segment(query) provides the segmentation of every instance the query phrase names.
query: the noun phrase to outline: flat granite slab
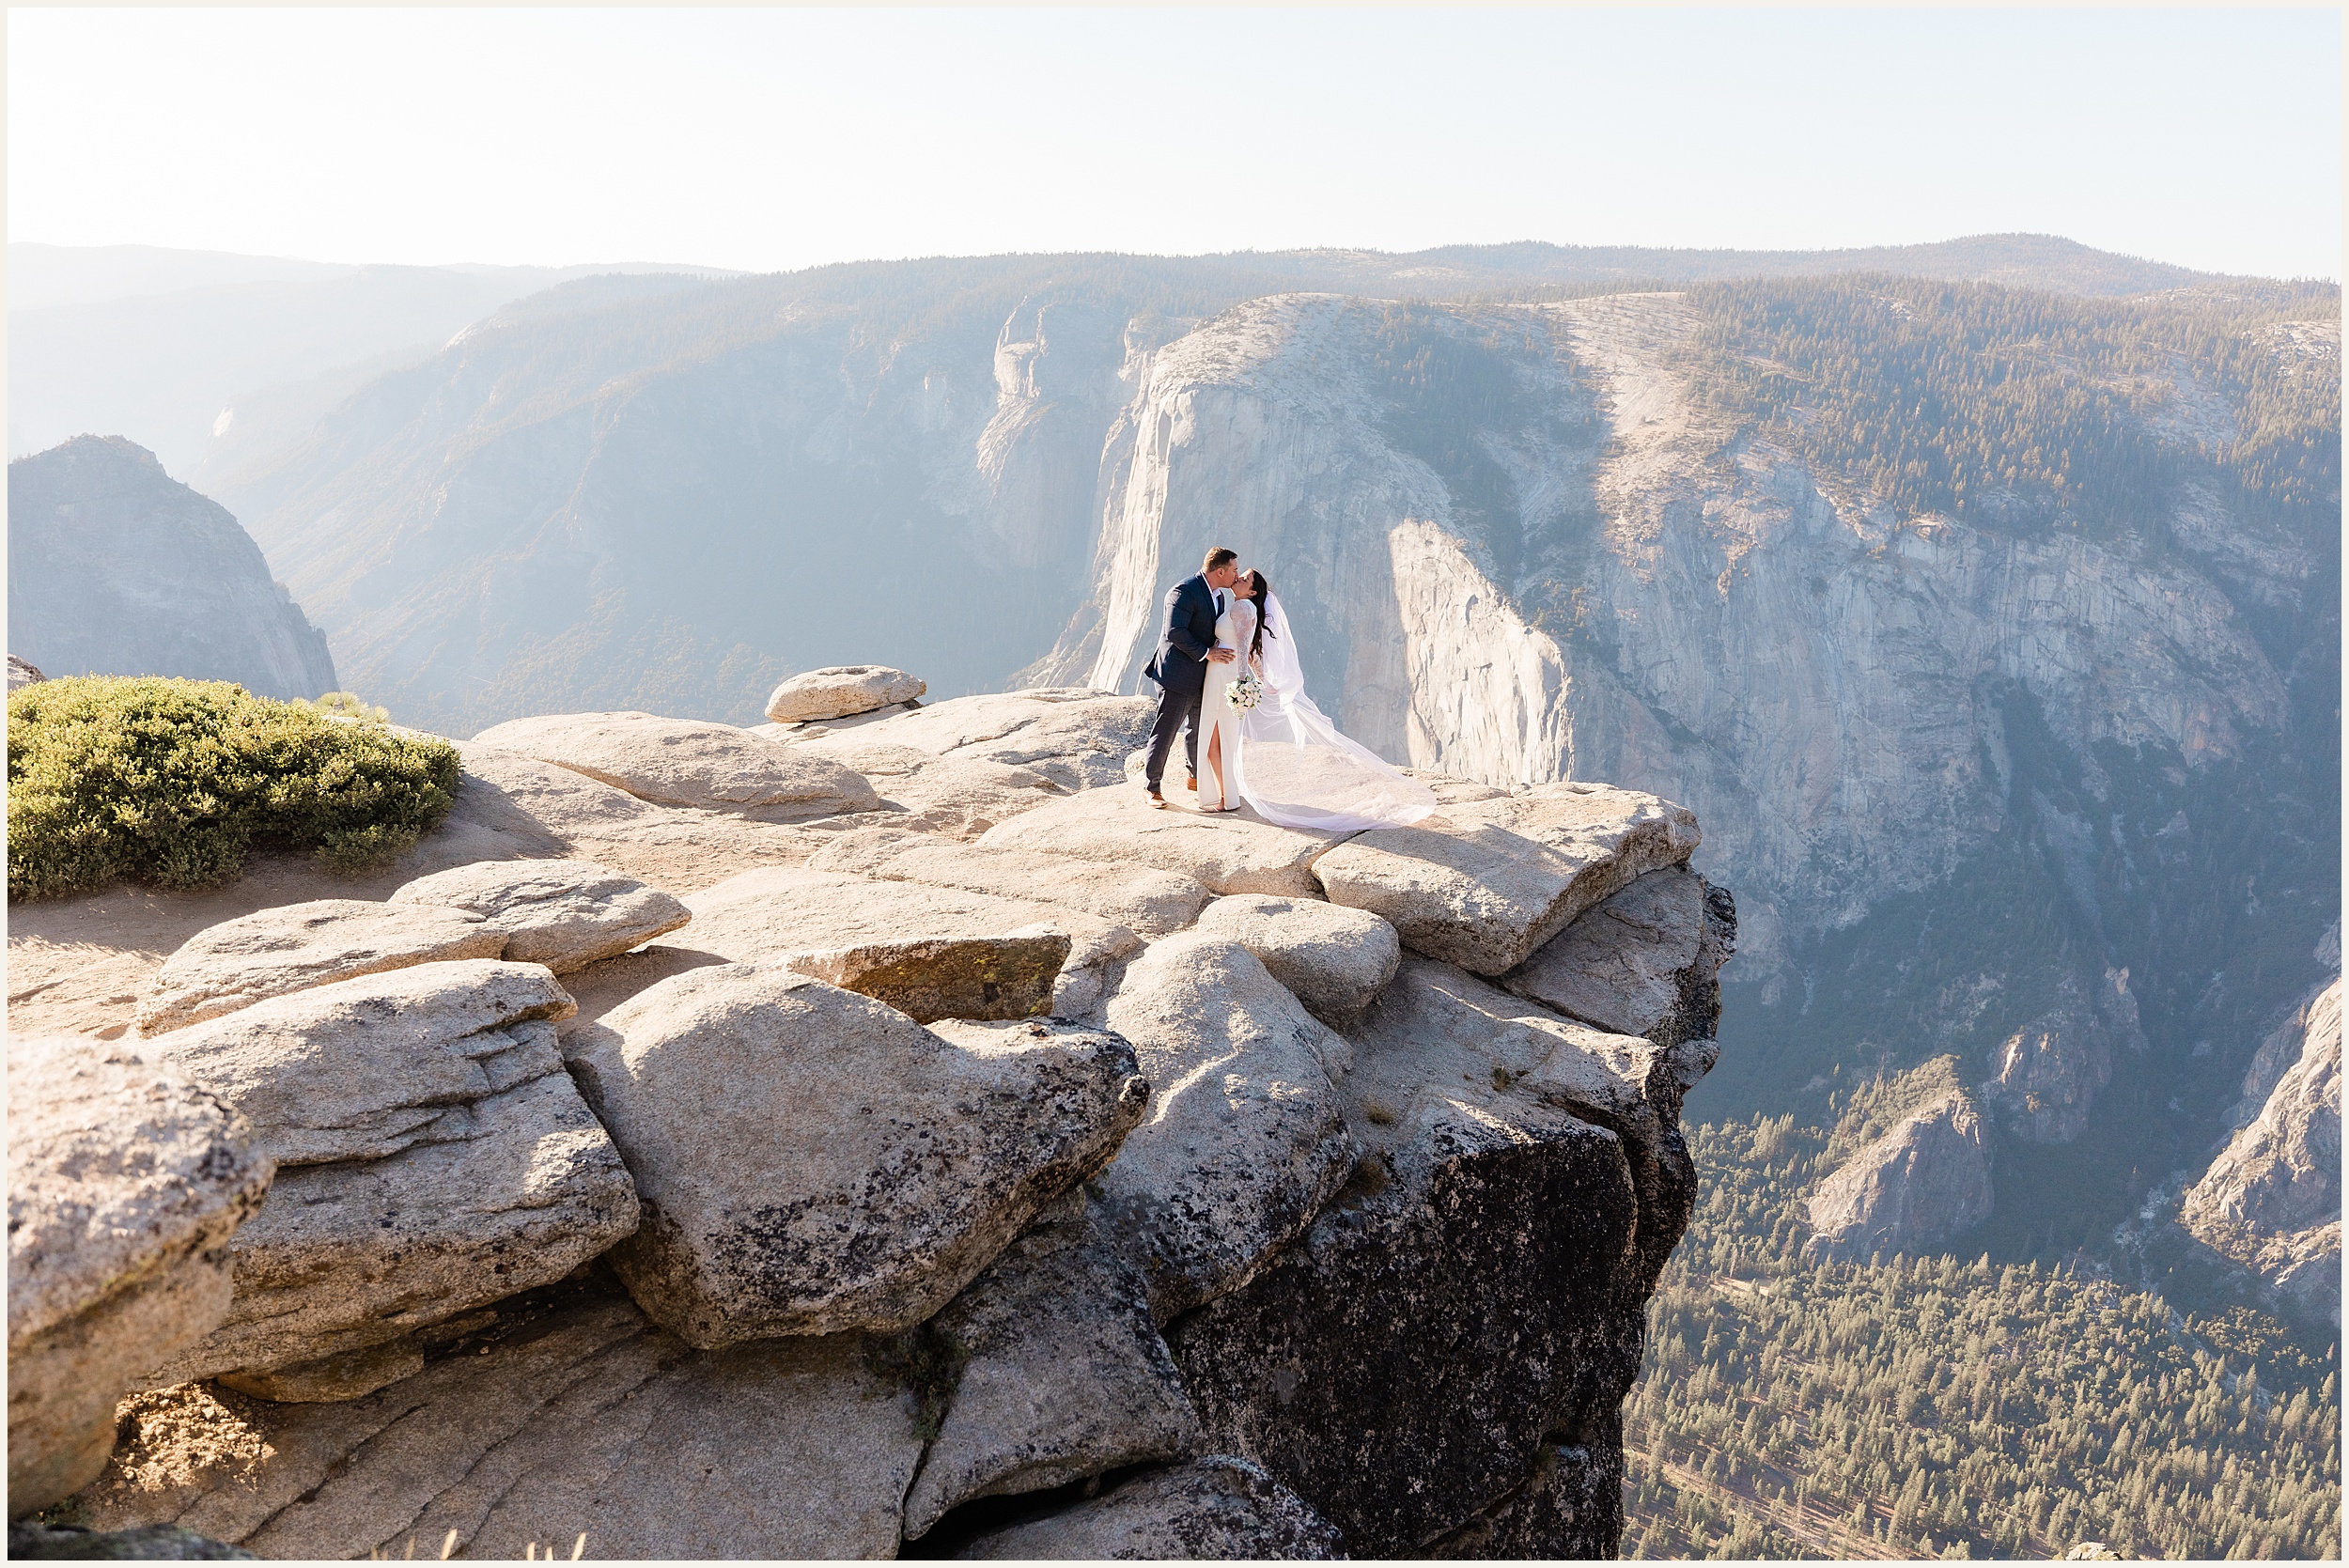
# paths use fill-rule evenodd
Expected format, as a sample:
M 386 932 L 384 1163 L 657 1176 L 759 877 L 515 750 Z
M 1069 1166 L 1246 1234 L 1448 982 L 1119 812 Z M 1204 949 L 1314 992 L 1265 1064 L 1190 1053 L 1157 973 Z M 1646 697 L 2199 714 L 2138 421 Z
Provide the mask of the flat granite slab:
M 1368 831 L 1312 860 L 1312 876 L 1330 902 L 1379 914 L 1394 926 L 1406 947 L 1486 976 L 1498 976 L 1523 962 L 1579 916 L 1645 873 L 1686 862 L 1702 840 L 1694 814 L 1651 794 L 1568 782 L 1537 786 L 1522 795 L 1446 804 L 1413 827 Z

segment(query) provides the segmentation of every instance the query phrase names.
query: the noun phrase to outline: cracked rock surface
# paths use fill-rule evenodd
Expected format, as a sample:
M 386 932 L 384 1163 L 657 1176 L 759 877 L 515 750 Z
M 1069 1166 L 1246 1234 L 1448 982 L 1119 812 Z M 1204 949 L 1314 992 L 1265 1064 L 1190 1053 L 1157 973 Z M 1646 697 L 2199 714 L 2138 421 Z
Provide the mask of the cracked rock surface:
M 265 1371 L 385 1343 L 411 1330 L 559 1278 L 635 1229 L 638 1203 L 617 1152 L 564 1072 L 553 1025 L 573 1004 L 543 967 L 480 960 L 421 966 L 294 993 L 157 1041 L 167 1061 L 250 1121 L 254 1145 L 279 1167 L 268 1199 L 230 1243 L 237 1289 L 226 1317 L 199 1343 L 150 1369 L 155 1386 L 228 1372 Z
M 431 962 L 500 957 L 506 943 L 506 934 L 479 914 L 457 908 L 337 900 L 321 900 L 271 908 L 207 928 L 190 939 L 162 965 L 138 1010 L 140 1032 L 149 1037 L 238 1011 L 261 1001 L 326 984 Z
M 770 1339 L 714 1352 L 698 1351 L 651 1325 L 625 1296 L 608 1288 L 552 1293 L 571 1299 L 515 1312 L 494 1331 L 447 1347 L 420 1373 L 354 1402 L 276 1405 L 197 1384 L 146 1397 L 130 1408 L 132 1442 L 86 1499 L 101 1529 L 164 1518 L 269 1558 L 336 1559 L 368 1555 L 434 1557 L 447 1530 L 458 1531 L 455 1557 L 521 1559 L 526 1547 L 568 1557 L 582 1531 L 595 1559 L 888 1557 L 897 1549 L 900 1502 L 921 1452 L 911 1396 L 879 1371 L 862 1336 Z

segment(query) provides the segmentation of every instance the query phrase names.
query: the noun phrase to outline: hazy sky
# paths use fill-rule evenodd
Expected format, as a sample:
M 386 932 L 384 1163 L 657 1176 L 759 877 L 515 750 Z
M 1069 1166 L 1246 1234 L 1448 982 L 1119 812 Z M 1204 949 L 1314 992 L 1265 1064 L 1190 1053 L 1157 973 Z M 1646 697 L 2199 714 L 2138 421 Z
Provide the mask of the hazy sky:
M 349 261 L 568 263 L 654 259 L 769 270 L 848 258 L 1083 249 L 1173 253 L 1343 244 L 1392 250 L 1508 240 L 1783 249 L 1895 243 L 2023 229 L 2214 271 L 2341 275 L 2341 24 L 2335 9 L 1660 11 L 1575 9 L 8 10 L 8 236 L 67 244 L 136 242 Z

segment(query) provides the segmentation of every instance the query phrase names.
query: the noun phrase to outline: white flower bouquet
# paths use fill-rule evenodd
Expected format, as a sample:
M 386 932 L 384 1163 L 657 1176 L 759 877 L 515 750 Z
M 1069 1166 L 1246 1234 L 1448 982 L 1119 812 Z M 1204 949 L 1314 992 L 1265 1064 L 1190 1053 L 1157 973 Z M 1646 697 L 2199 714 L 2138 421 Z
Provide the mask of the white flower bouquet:
M 1262 680 L 1252 674 L 1243 673 L 1225 689 L 1224 697 L 1228 706 L 1237 712 L 1246 712 L 1257 706 L 1261 701 L 1264 690 Z

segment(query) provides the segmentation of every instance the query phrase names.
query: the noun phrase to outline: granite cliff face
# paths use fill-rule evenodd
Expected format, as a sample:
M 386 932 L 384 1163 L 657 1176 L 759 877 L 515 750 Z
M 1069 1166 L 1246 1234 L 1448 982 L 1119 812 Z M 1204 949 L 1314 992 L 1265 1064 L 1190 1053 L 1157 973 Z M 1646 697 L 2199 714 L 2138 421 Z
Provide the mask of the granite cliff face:
M 2179 1217 L 2190 1234 L 2247 1267 L 2304 1311 L 2340 1322 L 2341 1172 L 2341 986 L 2338 977 L 2308 1000 L 2266 1043 L 2247 1079 L 2247 1109 L 2256 1109 L 2186 1195 Z
M 235 681 L 258 694 L 282 698 L 315 698 L 337 686 L 325 638 L 271 573 L 258 547 L 226 510 L 169 477 L 150 453 L 120 438 L 82 437 L 8 465 L 8 634 L 17 652 L 48 674 L 159 675 Z

